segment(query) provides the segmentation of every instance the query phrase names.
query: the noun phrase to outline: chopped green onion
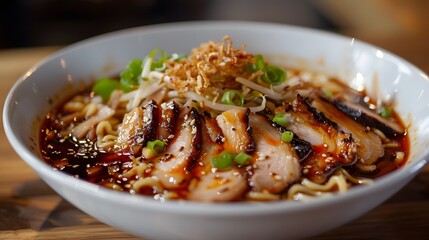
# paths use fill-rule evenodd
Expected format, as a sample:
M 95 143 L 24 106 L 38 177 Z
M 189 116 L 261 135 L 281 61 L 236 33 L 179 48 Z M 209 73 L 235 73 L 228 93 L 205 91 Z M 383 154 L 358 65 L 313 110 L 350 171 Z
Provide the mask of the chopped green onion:
M 252 63 L 250 63 L 246 65 L 245 64 L 244 71 L 248 73 L 252 73 L 257 71 L 256 64 Z
M 247 72 L 252 73 L 257 71 L 260 70 L 264 71 L 263 75 L 259 78 L 257 80 L 261 79 L 267 83 L 276 85 L 280 84 L 285 81 L 286 77 L 286 72 L 281 68 L 277 66 L 272 65 L 268 65 L 266 64 L 262 55 L 255 55 L 255 63 L 251 63 L 245 66 L 244 71 Z
M 114 90 L 118 88 L 119 84 L 119 83 L 117 80 L 108 78 L 100 78 L 95 84 L 92 89 L 93 92 L 98 95 L 102 97 L 103 101 L 107 101 L 109 99 L 110 95 L 113 91 Z
M 284 127 L 288 125 L 289 124 L 289 120 L 285 114 L 276 114 L 272 120 L 275 123 L 279 125 Z
M 391 108 L 390 108 L 386 106 L 382 106 L 380 109 L 380 116 L 382 116 L 384 118 L 390 118 L 392 114 L 392 112 Z
M 243 152 L 239 153 L 239 154 L 235 156 L 233 160 L 238 164 L 240 165 L 244 165 L 249 162 L 248 161 L 252 159 L 252 156 L 247 154 Z
M 244 67 L 244 71 L 250 73 L 256 72 L 256 71 L 260 70 L 264 70 L 265 68 L 265 63 L 262 55 L 255 55 L 255 63 L 252 63 L 248 64 Z
M 255 57 L 256 61 L 255 66 L 257 71 L 258 70 L 264 70 L 266 66 L 265 62 L 262 55 L 256 55 Z
M 164 61 L 168 59 L 167 54 L 165 50 L 155 49 L 151 51 L 147 57 L 146 60 L 147 62 L 147 58 L 151 58 L 152 60 L 151 67 L 151 71 L 164 71 L 166 67 L 164 63 Z M 161 54 L 161 56 L 159 59 L 155 59 L 155 57 L 158 52 L 162 53 Z
M 219 155 L 210 160 L 214 168 L 221 169 L 226 169 L 230 167 L 232 167 L 233 155 L 230 153 L 226 151 L 224 151 Z
M 292 141 L 293 137 L 293 133 L 290 131 L 286 131 L 282 133 L 281 137 L 281 141 L 285 142 L 289 142 Z
M 271 65 L 270 65 L 266 67 L 265 72 L 262 76 L 262 78 L 265 82 L 276 85 L 280 84 L 284 82 L 286 78 L 286 72 L 281 68 L 277 66 Z
M 224 104 L 239 106 L 243 106 L 244 102 L 244 98 L 242 94 L 238 91 L 236 90 L 229 90 L 225 91 L 221 99 L 221 102 Z
M 124 92 L 128 92 L 137 89 L 139 85 L 139 80 L 142 70 L 142 60 L 140 59 L 135 59 L 131 61 L 130 61 L 127 66 L 125 70 L 120 74 L 121 80 L 120 78 L 121 87 Z
M 323 93 L 324 96 L 329 99 L 330 98 L 334 95 L 333 94 L 332 92 L 328 90 L 324 90 Z
M 156 139 L 158 140 L 150 141 L 147 143 L 147 147 L 153 152 L 156 154 L 160 154 L 163 150 L 164 152 L 165 144 L 162 140 Z

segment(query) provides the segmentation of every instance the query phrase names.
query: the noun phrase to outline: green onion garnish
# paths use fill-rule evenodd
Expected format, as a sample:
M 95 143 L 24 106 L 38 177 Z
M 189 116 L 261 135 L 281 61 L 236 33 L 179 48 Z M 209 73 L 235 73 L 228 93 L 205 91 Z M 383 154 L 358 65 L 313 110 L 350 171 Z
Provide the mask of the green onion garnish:
M 164 151 L 165 145 L 165 143 L 161 140 L 158 139 L 153 141 L 148 141 L 147 146 L 150 150 L 156 154 L 158 154 Z
M 151 67 L 151 71 L 160 71 L 160 72 L 164 71 L 166 67 L 164 63 L 164 61 L 168 59 L 167 54 L 165 50 L 155 49 L 153 50 L 152 50 L 146 58 L 146 60 L 149 58 L 153 59 L 152 60 Z M 158 52 L 162 53 L 161 54 L 161 56 L 159 59 L 155 59 L 155 57 Z
M 264 70 L 266 66 L 265 62 L 262 55 L 255 55 L 256 64 L 255 62 L 256 71 L 257 70 Z
M 233 155 L 230 153 L 226 151 L 224 151 L 216 157 L 214 157 L 211 161 L 213 167 L 219 169 L 226 169 L 230 167 L 232 167 Z
M 257 79 L 261 79 L 267 83 L 276 85 L 280 84 L 285 81 L 286 77 L 286 72 L 281 68 L 277 66 L 273 65 L 268 65 L 265 63 L 262 55 L 255 55 L 255 63 L 252 63 L 245 66 L 244 71 L 251 73 L 261 70 L 264 72 L 262 76 Z
M 239 154 L 235 156 L 233 160 L 238 164 L 240 165 L 244 165 L 248 163 L 248 161 L 252 159 L 252 156 L 247 154 L 243 152 L 239 153 Z
M 118 88 L 119 84 L 120 83 L 116 80 L 108 78 L 100 78 L 95 84 L 92 89 L 93 92 L 98 95 L 102 97 L 103 101 L 105 101 L 106 102 L 109 98 L 112 91 Z
M 286 131 L 282 133 L 281 137 L 281 141 L 285 142 L 289 142 L 292 141 L 293 137 L 293 133 L 290 131 Z
M 121 77 L 120 81 L 121 87 L 124 92 L 129 92 L 138 88 L 139 84 L 139 78 L 142 72 L 142 60 L 140 59 L 135 59 L 131 61 L 130 61 L 127 66 L 125 70 L 121 73 L 120 77 Z
M 262 78 L 265 82 L 276 85 L 280 84 L 285 81 L 286 77 L 286 75 L 285 71 L 281 68 L 277 66 L 270 65 L 266 67 L 265 72 L 262 76 Z
M 392 114 L 392 112 L 391 108 L 390 108 L 386 106 L 382 106 L 380 109 L 380 116 L 382 116 L 384 118 L 390 118 Z
M 225 91 L 221 99 L 221 102 L 224 104 L 239 106 L 243 106 L 244 102 L 244 98 L 242 94 L 238 91 L 234 90 L 229 90 Z
M 251 73 L 255 72 L 259 70 L 264 70 L 265 68 L 265 63 L 262 55 L 256 55 L 254 56 L 255 60 L 255 63 L 251 63 L 245 66 L 244 70 L 249 73 Z
M 276 114 L 272 120 L 275 123 L 281 126 L 285 127 L 289 124 L 289 120 L 285 114 Z
M 334 95 L 333 94 L 332 92 L 328 90 L 324 90 L 323 93 L 324 96 L 329 99 L 330 98 Z

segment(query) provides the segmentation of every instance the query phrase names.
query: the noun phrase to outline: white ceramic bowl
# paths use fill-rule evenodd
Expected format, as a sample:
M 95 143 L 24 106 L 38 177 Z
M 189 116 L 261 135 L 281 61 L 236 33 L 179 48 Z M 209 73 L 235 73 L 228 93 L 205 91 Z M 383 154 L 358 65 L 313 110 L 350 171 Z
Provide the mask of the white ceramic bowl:
M 130 233 L 144 237 L 160 239 L 287 239 L 300 238 L 316 235 L 352 220 L 373 208 L 388 198 L 411 180 L 428 161 L 429 148 L 429 79 L 424 73 L 406 61 L 386 51 L 353 39 L 319 31 L 275 24 L 240 22 L 189 22 L 150 26 L 122 31 L 96 37 L 70 46 L 57 52 L 35 65 L 18 80 L 6 99 L 3 116 L 6 135 L 18 154 L 45 181 L 59 194 L 76 206 L 101 221 Z M 345 193 L 308 202 L 295 202 L 207 204 L 191 202 L 160 202 L 147 197 L 136 196 L 107 189 L 69 176 L 53 169 L 41 160 L 37 145 L 37 130 L 44 115 L 52 107 L 51 103 L 63 98 L 75 89 L 88 84 L 97 77 L 118 73 L 132 58 L 141 58 L 154 48 L 161 48 L 169 52 L 188 52 L 201 43 L 210 40 L 220 41 L 224 35 L 230 35 L 236 47 L 246 42 L 248 52 L 268 54 L 277 65 L 291 65 L 312 69 L 336 76 L 356 87 L 366 87 L 370 93 L 379 88 L 381 96 L 396 95 L 398 111 L 407 125 L 410 125 L 411 151 L 408 164 L 403 168 L 376 180 L 374 184 L 355 188 Z

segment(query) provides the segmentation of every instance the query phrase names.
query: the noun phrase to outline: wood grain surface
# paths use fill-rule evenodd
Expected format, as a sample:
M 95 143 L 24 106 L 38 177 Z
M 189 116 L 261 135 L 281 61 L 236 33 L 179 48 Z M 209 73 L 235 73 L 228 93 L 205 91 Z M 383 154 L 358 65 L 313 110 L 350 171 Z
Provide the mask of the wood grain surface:
M 6 138 L 3 128 L 0 128 L 0 239 L 73 239 L 77 240 L 90 239 L 139 239 L 106 225 L 87 215 L 74 207 L 51 190 L 14 152 Z M 429 170 L 427 168 L 398 193 L 381 205 L 352 222 L 311 239 L 429 239 Z M 47 47 L 44 48 L 14 49 L 0 52 L 0 103 L 3 108 L 5 97 L 17 78 L 35 63 L 60 47 Z M 420 55 L 426 53 L 416 51 L 415 55 L 408 53 L 416 61 L 416 65 L 424 67 L 425 72 L 429 70 L 429 59 Z

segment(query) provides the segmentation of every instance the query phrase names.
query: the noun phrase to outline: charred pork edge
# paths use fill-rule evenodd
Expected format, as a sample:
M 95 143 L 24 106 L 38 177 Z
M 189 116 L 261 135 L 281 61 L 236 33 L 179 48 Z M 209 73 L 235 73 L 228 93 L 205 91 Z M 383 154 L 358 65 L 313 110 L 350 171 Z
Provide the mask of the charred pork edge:
M 205 125 L 211 140 L 216 143 L 221 144 L 223 143 L 225 138 L 221 129 L 217 123 L 216 119 L 210 116 L 211 115 L 207 112 L 204 112 L 202 116 L 203 121 Z
M 347 105 L 348 104 L 337 100 L 331 103 L 338 109 L 359 123 L 365 126 L 368 126 L 376 128 L 383 132 L 387 137 L 395 137 L 401 134 L 403 134 L 403 132 L 399 132 L 397 131 L 392 127 L 388 125 L 388 123 L 383 122 L 373 116 L 371 116 L 365 112 L 365 110 L 360 109 L 356 109 L 351 106 Z M 363 108 L 365 107 L 363 106 L 358 106 Z M 368 111 L 370 111 L 369 108 Z
M 144 112 L 142 122 L 143 120 L 143 130 L 142 135 L 143 133 L 143 138 L 142 147 L 146 146 L 147 142 L 155 139 L 156 132 L 158 123 L 159 110 L 159 106 L 157 104 L 154 100 L 151 100 L 148 104 L 143 107 Z M 144 118 L 146 116 L 150 117 L 149 123 L 145 123 Z
M 180 109 L 177 103 L 173 101 L 170 102 L 166 104 L 168 105 L 172 104 L 173 106 L 171 109 L 169 106 L 165 109 L 161 109 L 161 111 L 159 111 L 159 115 L 160 123 L 161 123 L 159 127 L 165 127 L 166 131 L 168 132 L 168 136 L 159 136 L 159 137 L 166 138 L 162 140 L 167 141 L 168 141 L 168 137 L 175 132 L 175 127 L 176 127 Z M 166 114 L 163 113 L 165 112 Z
M 247 126 L 246 127 L 246 132 L 248 136 L 249 141 L 246 147 L 246 153 L 250 154 L 254 152 L 256 148 L 256 144 L 254 138 L 253 139 L 253 134 L 252 129 L 249 123 L 249 115 L 251 111 L 248 107 L 244 116 L 244 119 L 242 119 Z
M 195 108 L 193 108 L 189 111 L 188 116 L 189 121 L 195 120 L 193 124 L 192 126 L 191 124 L 192 132 L 195 128 L 195 133 L 191 133 L 194 134 L 194 135 L 192 139 L 192 151 L 189 157 L 188 163 L 186 167 L 185 168 L 186 171 L 190 172 L 195 166 L 200 157 L 201 153 L 202 143 L 202 133 L 201 118 L 198 112 Z

